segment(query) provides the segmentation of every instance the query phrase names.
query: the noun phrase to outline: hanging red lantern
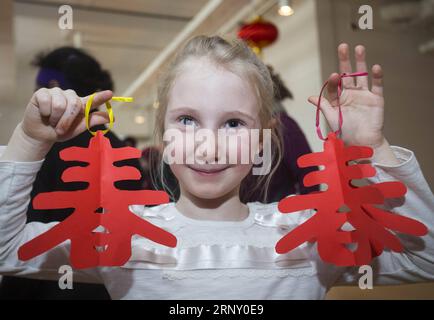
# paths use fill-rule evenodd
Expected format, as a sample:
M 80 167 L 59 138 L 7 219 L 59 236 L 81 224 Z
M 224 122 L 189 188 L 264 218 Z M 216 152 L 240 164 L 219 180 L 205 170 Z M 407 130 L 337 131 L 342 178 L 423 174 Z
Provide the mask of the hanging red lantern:
M 242 39 L 248 43 L 255 53 L 260 54 L 263 48 L 270 45 L 275 42 L 278 37 L 278 30 L 276 26 L 272 23 L 264 20 L 259 16 L 251 22 L 242 26 L 238 32 L 238 37 Z

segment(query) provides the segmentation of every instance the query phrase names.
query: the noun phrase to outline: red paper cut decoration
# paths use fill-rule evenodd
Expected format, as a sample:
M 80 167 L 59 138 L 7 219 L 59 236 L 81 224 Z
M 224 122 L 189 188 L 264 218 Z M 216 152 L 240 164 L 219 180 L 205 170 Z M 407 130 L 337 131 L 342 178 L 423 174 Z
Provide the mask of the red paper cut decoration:
M 324 151 L 301 156 L 297 162 L 300 167 L 323 165 L 326 169 L 312 172 L 306 175 L 303 181 L 305 186 L 313 186 L 324 182 L 328 187 L 326 191 L 316 192 L 306 195 L 300 195 L 285 198 L 279 202 L 278 209 L 283 213 L 290 213 L 305 209 L 315 209 L 316 213 L 312 217 L 279 240 L 275 248 L 277 253 L 286 253 L 307 241 L 312 242 L 317 242 L 319 255 L 325 261 L 340 266 L 368 265 L 372 258 L 380 255 L 385 247 L 397 252 L 403 252 L 403 247 L 398 238 L 386 229 L 417 236 L 425 235 L 428 231 L 425 225 L 413 219 L 395 214 L 373 206 L 383 204 L 385 199 L 400 197 L 406 193 L 406 186 L 400 182 L 384 182 L 360 187 L 356 187 L 351 184 L 351 180 L 375 176 L 375 168 L 368 164 L 357 164 L 349 165 L 348 161 L 371 157 L 373 153 L 372 148 L 364 146 L 351 146 L 345 147 L 343 141 L 337 138 L 334 132 L 330 132 L 324 143 Z M 344 232 L 341 228 L 345 222 L 350 223 L 354 230 Z M 346 246 L 353 243 L 357 244 L 357 250 L 353 251 Z M 340 212 L 343 206 L 347 212 Z
M 104 137 L 103 132 L 99 131 L 91 140 L 88 148 L 74 147 L 66 148 L 60 152 L 60 159 L 67 161 L 79 161 L 89 163 L 86 167 L 72 167 L 65 170 L 61 177 L 64 182 L 84 181 L 89 183 L 88 189 L 77 191 L 61 191 L 38 194 L 34 199 L 33 205 L 35 209 L 75 208 L 75 212 L 65 220 L 39 236 L 21 246 L 18 252 L 19 259 L 25 261 L 37 256 L 67 240 L 71 239 L 71 249 L 70 253 L 71 265 L 76 268 L 88 268 L 98 266 L 119 266 L 125 264 L 131 256 L 131 237 L 136 234 L 166 246 L 175 247 L 177 242 L 176 236 L 138 217 L 129 210 L 128 206 L 134 204 L 146 205 L 167 203 L 169 199 L 165 192 L 148 190 L 132 191 L 120 190 L 115 187 L 114 183 L 121 180 L 134 180 L 140 178 L 140 173 L 136 168 L 127 166 L 119 167 L 113 166 L 114 162 L 141 157 L 141 152 L 137 149 L 130 147 L 112 148 L 109 139 Z M 94 229 L 103 226 L 104 232 Z

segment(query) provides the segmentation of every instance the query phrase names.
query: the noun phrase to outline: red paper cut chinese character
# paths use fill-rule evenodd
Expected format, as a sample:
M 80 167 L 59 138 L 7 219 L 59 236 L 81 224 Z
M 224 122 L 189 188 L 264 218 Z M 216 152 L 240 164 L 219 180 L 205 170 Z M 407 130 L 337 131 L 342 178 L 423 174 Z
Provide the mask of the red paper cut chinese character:
M 142 155 L 139 150 L 131 147 L 112 148 L 109 139 L 105 138 L 102 132 L 98 131 L 91 140 L 88 148 L 72 147 L 60 151 L 60 159 L 67 161 L 81 161 L 89 164 L 85 167 L 72 167 L 65 170 L 61 177 L 64 182 L 84 181 L 89 183 L 88 189 L 77 191 L 61 191 L 38 194 L 34 199 L 34 209 L 76 208 L 72 215 L 46 232 L 21 246 L 18 252 L 19 259 L 26 261 L 43 253 L 69 239 L 71 240 L 70 258 L 72 266 L 76 268 L 88 268 L 98 266 L 119 266 L 125 264 L 131 256 L 131 236 L 139 235 L 161 244 L 175 248 L 177 241 L 176 237 L 170 233 L 138 217 L 128 209 L 129 205 L 136 204 L 146 205 L 166 203 L 170 200 L 165 192 L 148 190 L 132 191 L 120 190 L 115 187 L 114 183 L 121 180 L 134 180 L 140 178 L 140 173 L 136 168 L 127 166 L 119 167 L 114 166 L 113 162 L 134 158 L 138 158 Z M 105 230 L 94 230 L 101 226 Z
M 348 161 L 371 157 L 374 151 L 370 148 L 363 146 L 351 146 L 345 147 L 343 141 L 336 138 L 335 133 L 331 132 L 324 144 L 324 151 L 301 156 L 297 162 L 300 167 L 323 165 L 326 169 L 312 172 L 306 175 L 303 182 L 306 187 L 324 183 L 328 186 L 327 191 L 317 192 L 306 195 L 287 197 L 279 202 L 278 209 L 283 213 L 290 213 L 305 209 L 315 209 L 316 213 L 305 222 L 280 239 L 276 245 L 276 252 L 285 253 L 297 247 L 306 241 L 317 242 L 319 255 L 325 261 L 340 266 L 349 266 L 369 264 L 372 258 L 380 255 L 385 247 L 397 252 L 403 251 L 403 247 L 398 238 L 386 229 L 418 236 L 426 235 L 427 231 L 425 225 L 413 219 L 395 214 L 381 209 L 374 206 L 384 204 L 385 199 L 400 197 L 406 193 L 406 186 L 398 181 L 378 183 L 360 187 L 356 187 L 351 184 L 351 180 L 375 176 L 375 168 L 368 164 L 348 164 Z M 354 230 L 344 232 L 341 228 L 345 222 L 350 223 Z M 351 243 L 357 243 L 357 248 L 353 251 L 346 246 Z M 345 205 L 347 212 L 340 212 Z

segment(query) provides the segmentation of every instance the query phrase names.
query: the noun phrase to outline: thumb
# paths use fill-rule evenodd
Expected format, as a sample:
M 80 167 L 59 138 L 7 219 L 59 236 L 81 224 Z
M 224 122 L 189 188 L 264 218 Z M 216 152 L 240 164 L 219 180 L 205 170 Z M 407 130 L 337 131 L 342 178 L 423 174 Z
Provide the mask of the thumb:
M 321 101 L 319 96 L 310 96 L 307 101 L 316 107 L 318 107 L 319 102 L 321 102 L 321 103 L 319 107 L 322 113 L 327 117 L 327 116 L 332 114 L 333 108 L 330 103 L 325 97 L 321 97 Z
M 334 128 L 336 127 L 338 122 L 336 110 L 332 106 L 328 100 L 322 96 L 321 100 L 320 109 L 325 118 L 329 125 L 333 130 L 337 130 Z M 311 104 L 317 107 L 319 102 L 319 96 L 311 96 L 307 99 Z
M 90 113 L 89 118 L 89 127 L 91 127 L 104 124 L 109 124 L 110 120 L 109 116 L 107 112 L 99 111 L 94 112 Z M 113 118 L 113 123 L 115 120 L 113 116 Z
M 318 103 L 319 97 L 317 96 L 309 96 L 308 98 L 308 102 L 309 102 L 314 105 L 317 106 L 317 101 Z
M 107 124 L 110 122 L 109 115 L 105 112 L 101 111 L 98 111 L 90 113 L 89 118 L 89 128 L 91 128 L 98 125 Z M 82 116 L 77 126 L 74 130 L 72 136 L 75 136 L 87 130 L 85 117 L 83 116 Z M 113 120 L 114 122 L 114 117 Z

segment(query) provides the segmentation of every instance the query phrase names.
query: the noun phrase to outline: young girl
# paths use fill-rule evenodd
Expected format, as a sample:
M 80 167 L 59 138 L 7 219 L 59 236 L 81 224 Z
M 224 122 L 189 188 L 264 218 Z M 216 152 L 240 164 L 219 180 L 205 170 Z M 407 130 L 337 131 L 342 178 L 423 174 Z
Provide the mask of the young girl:
M 178 183 L 177 189 L 167 190 L 177 201 L 150 208 L 136 205 L 130 207 L 134 213 L 174 234 L 178 240 L 176 248 L 166 247 L 140 237 L 132 238 L 132 257 L 122 268 L 104 267 L 74 271 L 74 281 L 104 282 L 113 299 L 322 299 L 331 286 L 358 283 L 358 268 L 336 267 L 321 260 L 314 245 L 305 243 L 289 253 L 278 255 L 274 248 L 277 241 L 312 215 L 311 210 L 284 215 L 278 211 L 277 204 L 243 203 L 239 197 L 245 176 L 251 174 L 252 164 L 216 164 L 222 147 L 217 144 L 215 153 L 202 154 L 196 164 L 171 163 L 170 168 Z M 201 36 L 192 39 L 178 55 L 164 76 L 158 91 L 159 106 L 156 127 L 160 138 L 168 129 L 176 129 L 189 139 L 188 129 L 230 130 L 253 129 L 272 129 L 273 165 L 269 174 L 257 178 L 258 186 L 266 189 L 268 179 L 279 159 L 279 143 L 272 117 L 273 88 L 268 69 L 248 48 L 239 42 L 229 43 L 218 37 Z M 33 181 L 45 155 L 55 141 L 68 140 L 86 129 L 83 109 L 88 97 L 80 98 L 73 91 L 54 88 L 37 90 L 28 104 L 23 120 L 16 128 L 8 144 L 2 151 L 0 166 L 0 273 L 35 278 L 59 279 L 58 267 L 69 262 L 69 240 L 47 252 L 26 262 L 19 261 L 17 250 L 23 244 L 57 224 L 26 223 L 25 214 Z M 372 67 L 372 88 L 368 90 L 368 77 L 343 78 L 344 91 L 340 99 L 344 117 L 342 137 L 346 144 L 370 146 L 374 149 L 373 163 L 377 171 L 376 177 L 368 180 L 372 182 L 399 180 L 406 184 L 408 192 L 401 201 L 388 202 L 387 207 L 398 214 L 415 218 L 427 225 L 430 231 L 425 237 L 399 236 L 406 249 L 402 254 L 386 251 L 372 262 L 374 281 L 379 285 L 434 280 L 434 242 L 432 230 L 434 223 L 434 198 L 413 153 L 407 149 L 389 146 L 382 132 L 384 107 L 381 66 Z M 329 76 L 328 101 L 323 99 L 321 108 L 330 126 L 336 131 L 338 122 L 337 103 L 338 73 Z M 351 73 L 348 45 L 342 44 L 338 49 L 341 72 Z M 356 68 L 358 72 L 366 71 L 365 48 L 358 45 L 355 49 Z M 91 125 L 107 123 L 108 117 L 103 111 L 91 113 Z M 113 97 L 109 90 L 95 94 L 93 105 L 98 106 Z M 165 188 L 168 167 L 162 163 L 159 175 Z M 194 153 L 197 146 L 185 147 L 183 156 Z M 310 97 L 309 101 L 316 106 L 319 97 Z

